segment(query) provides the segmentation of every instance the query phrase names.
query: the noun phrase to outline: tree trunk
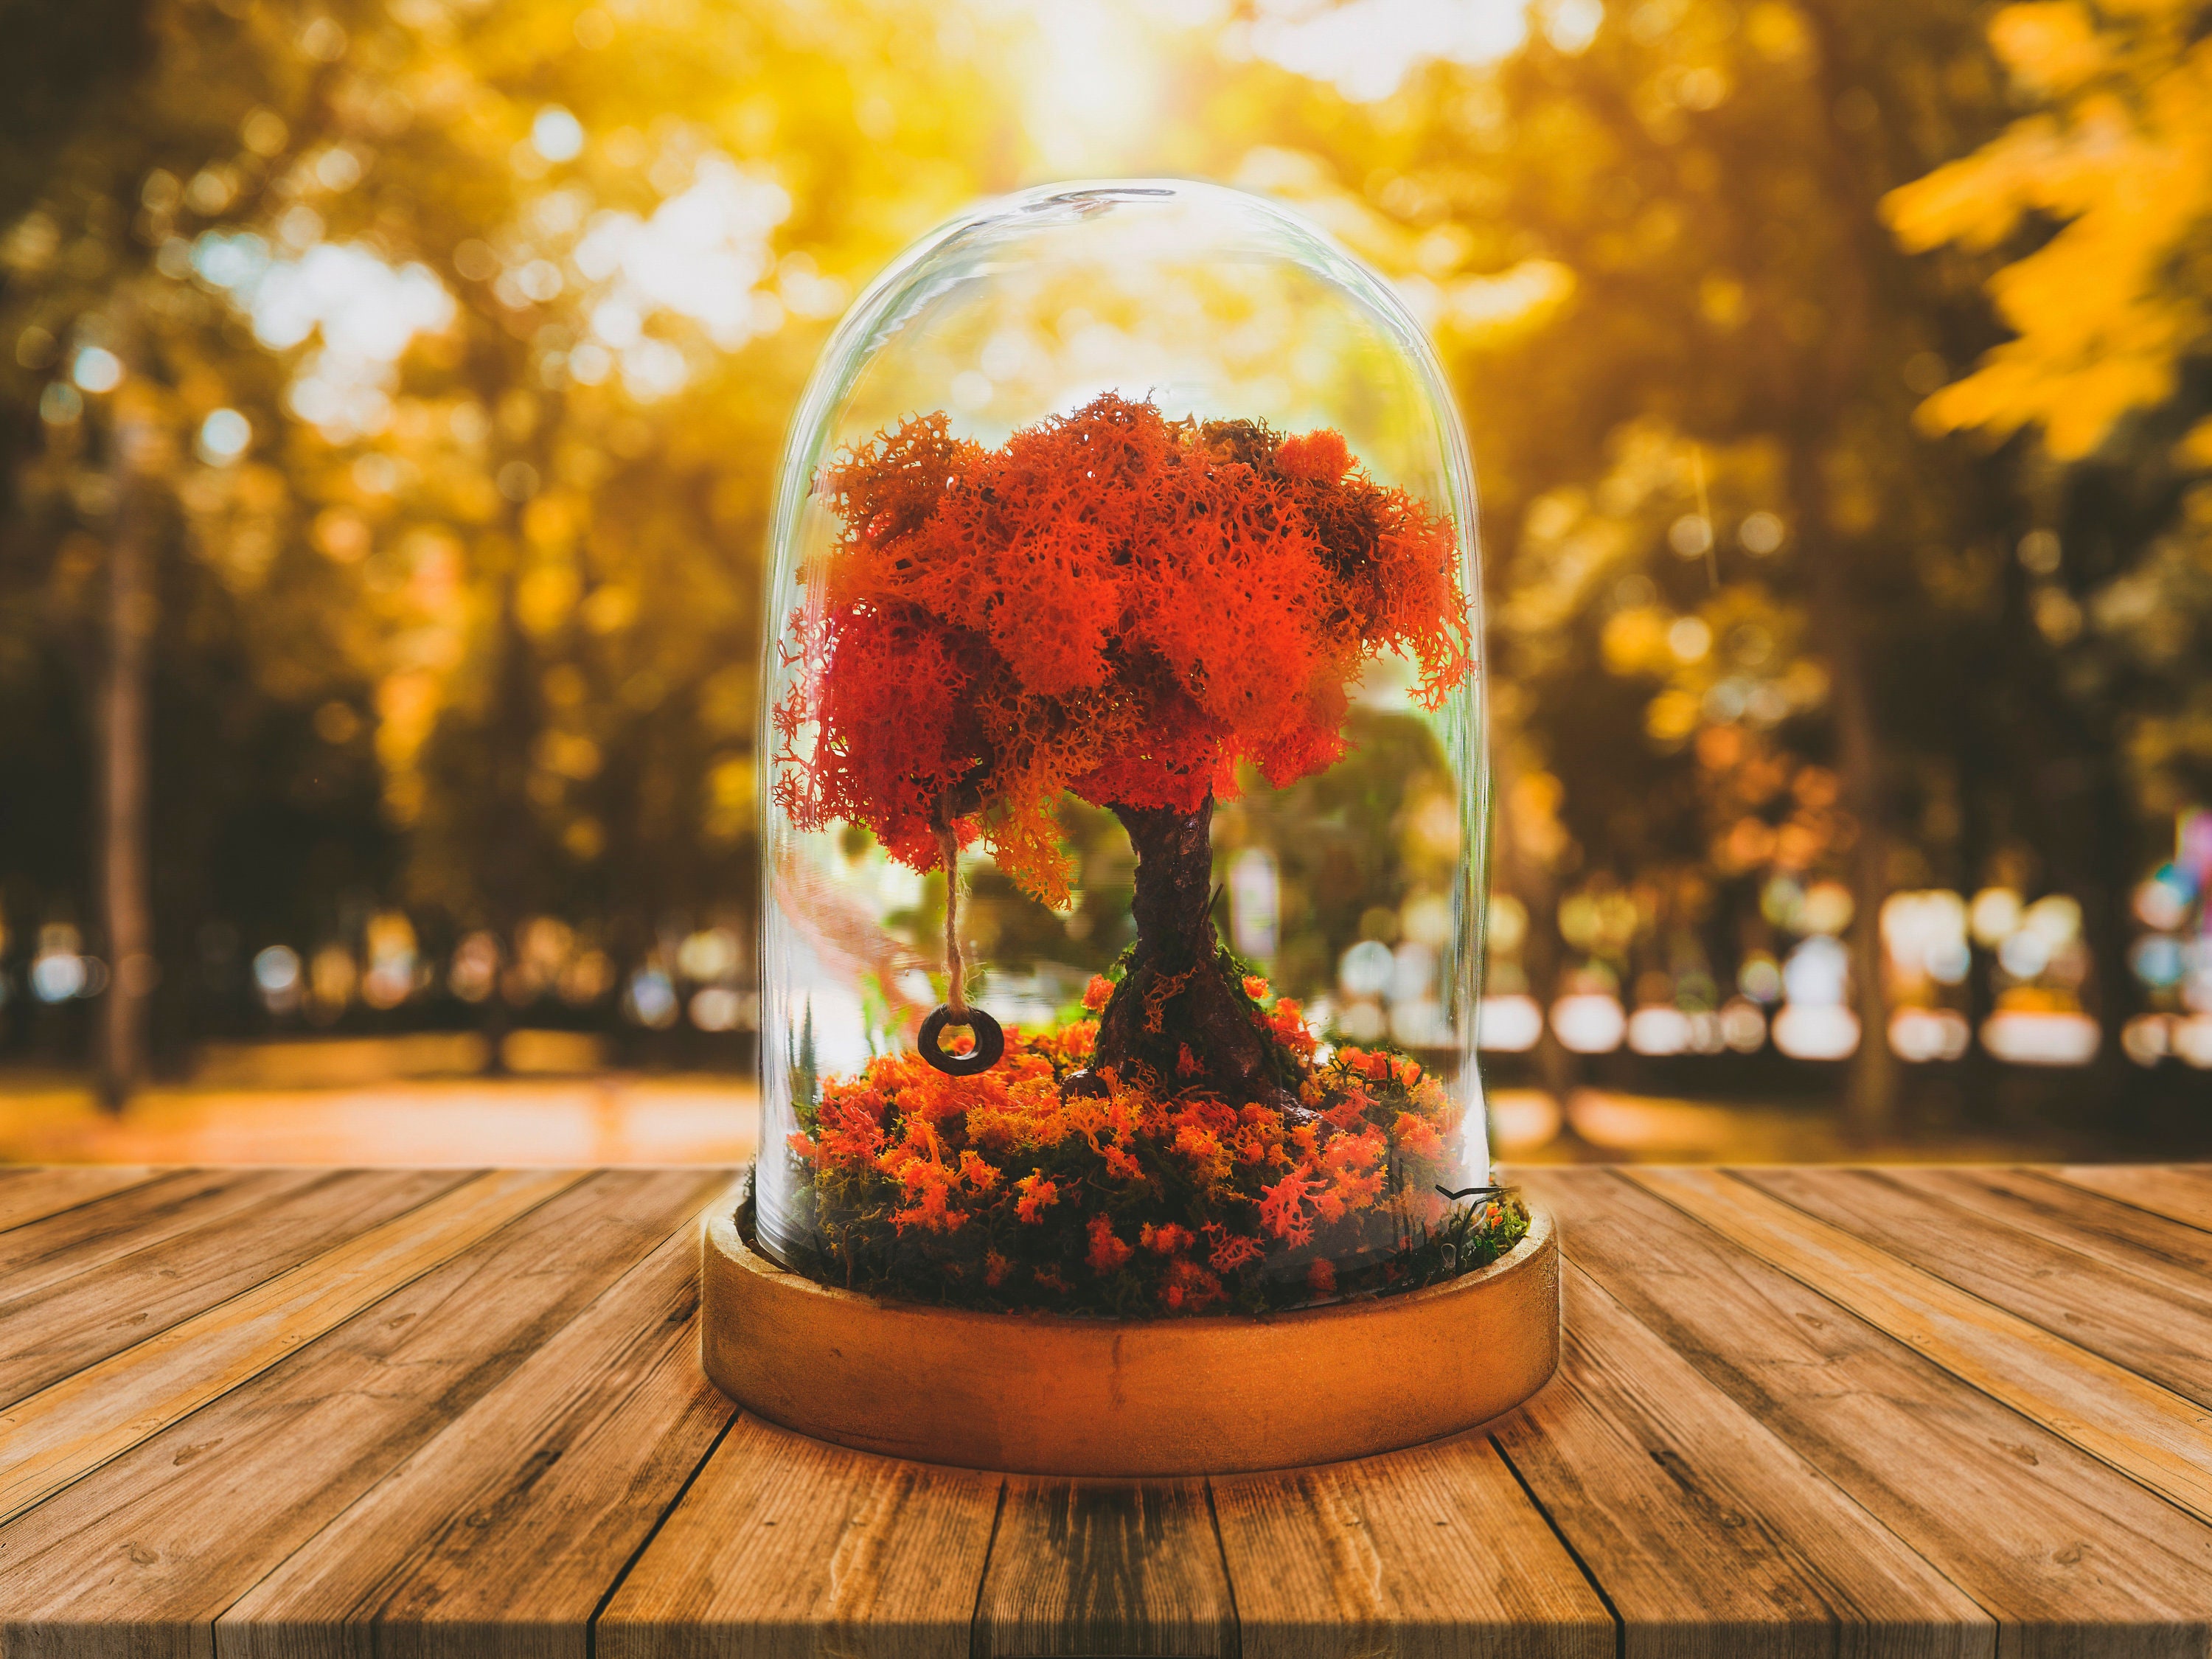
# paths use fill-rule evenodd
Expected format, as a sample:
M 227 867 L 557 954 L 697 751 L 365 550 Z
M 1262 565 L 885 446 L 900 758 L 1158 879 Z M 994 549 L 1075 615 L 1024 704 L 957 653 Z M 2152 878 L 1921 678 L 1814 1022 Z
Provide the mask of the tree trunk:
M 1879 740 L 1855 615 L 1855 601 L 1839 540 L 1830 527 L 1827 494 L 1815 439 L 1801 434 L 1792 447 L 1790 483 L 1799 515 L 1800 558 L 1807 571 L 1817 637 L 1828 662 L 1842 797 L 1856 826 L 1850 866 L 1855 911 L 1849 938 L 1853 1005 L 1860 1026 L 1859 1045 L 1850 1063 L 1844 1113 L 1848 1131 L 1863 1141 L 1875 1140 L 1894 1130 L 1897 1067 L 1888 1041 L 1888 1008 L 1879 913 L 1889 890 L 1890 839 Z
M 1790 483 L 1799 519 L 1798 562 L 1805 570 L 1820 647 L 1828 660 L 1843 799 L 1858 829 L 1850 866 L 1856 915 L 1848 943 L 1861 1041 L 1850 1063 L 1844 1106 L 1845 1126 L 1860 1139 L 1872 1140 L 1896 1128 L 1898 1066 L 1889 1046 L 1879 909 L 1888 896 L 1891 840 L 1881 738 L 1872 699 L 1848 557 L 1863 556 L 1871 545 L 1863 536 L 1856 550 L 1833 524 L 1824 465 L 1826 456 L 1847 441 L 1844 412 L 1866 398 L 1885 343 L 1876 337 L 1877 289 L 1902 257 L 1880 218 L 1881 144 L 1843 126 L 1838 116 L 1845 97 L 1869 74 L 1883 40 L 1877 30 L 1852 36 L 1844 25 L 1860 15 L 1847 6 L 1816 5 L 1799 10 L 1818 43 L 1810 94 L 1820 139 L 1817 160 L 1840 240 L 1827 264 L 1820 298 L 1826 316 L 1818 343 L 1802 358 L 1801 399 L 1790 434 Z
M 119 489 L 108 558 L 106 637 L 100 699 L 100 882 L 111 976 L 99 1016 L 99 1089 L 103 1103 L 119 1110 L 145 1079 L 150 998 L 158 975 L 153 949 L 149 862 L 149 778 L 148 695 L 155 602 L 149 570 L 150 514 L 138 473 L 139 450 L 149 439 L 137 419 L 126 416 L 115 424 L 113 470 Z
M 485 732 L 493 758 L 486 793 L 489 810 L 486 822 L 495 845 L 522 849 L 532 848 L 535 833 L 528 794 L 532 741 L 539 724 L 534 700 L 534 665 L 517 607 L 519 578 L 511 561 L 501 580 L 493 685 Z M 506 1043 L 516 1024 L 516 1011 L 507 994 L 519 959 L 530 871 L 525 857 L 511 860 L 495 860 L 484 866 L 479 889 L 486 902 L 489 928 L 498 941 L 498 963 L 490 992 L 484 999 L 479 1030 L 485 1042 L 483 1075 L 507 1076 Z M 521 543 L 521 507 L 511 513 L 518 547 Z M 481 857 L 484 848 L 471 848 L 470 854 Z
M 1211 916 L 1212 866 L 1209 830 L 1214 802 L 1210 795 L 1195 812 L 1115 805 L 1138 856 L 1133 913 L 1138 936 L 1127 971 L 1103 1012 L 1090 1075 L 1079 1074 L 1079 1086 L 1095 1086 L 1095 1073 L 1111 1069 L 1124 1081 L 1149 1072 L 1163 1090 L 1200 1087 L 1233 1104 L 1260 1103 L 1295 1113 L 1303 1109 L 1287 1087 L 1279 1051 L 1224 961 Z

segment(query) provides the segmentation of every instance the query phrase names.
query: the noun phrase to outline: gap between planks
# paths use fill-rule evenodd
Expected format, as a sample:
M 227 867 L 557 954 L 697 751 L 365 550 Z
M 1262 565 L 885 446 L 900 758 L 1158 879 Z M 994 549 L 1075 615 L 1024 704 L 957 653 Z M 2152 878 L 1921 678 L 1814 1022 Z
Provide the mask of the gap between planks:
M 0 1530 L 0 1651 L 100 1659 L 207 1656 L 210 1626 L 252 1589 L 486 1394 L 547 1350 L 611 1285 L 678 1234 L 686 1244 L 715 1171 L 598 1172 L 483 1237 L 227 1395 L 135 1447 Z M 690 1325 L 627 1334 L 635 1341 L 684 1344 L 682 1362 L 646 1369 L 706 1393 L 688 1352 Z M 468 1652 L 542 1652 L 544 1628 L 495 1628 Z M 518 1468 L 523 1496 L 560 1499 L 560 1456 Z M 480 1538 L 500 1508 L 468 1504 L 450 1516 L 465 1540 Z M 618 1432 L 616 1445 L 571 1417 L 582 1438 L 569 1451 L 604 1446 L 617 1459 L 639 1453 L 635 1437 Z M 625 1334 L 600 1321 L 551 1357 L 574 1359 L 574 1343 Z M 569 1368 L 560 1393 L 619 1386 Z M 659 1264 L 687 1294 L 691 1276 L 678 1249 Z M 581 1653 L 586 1601 L 564 1633 Z M 408 1625 L 385 1629 L 406 1651 Z M 557 1421 L 544 1425 L 557 1438 L 570 1432 Z
M 2201 1520 L 2212 1521 L 2212 1415 L 2205 1407 L 1905 1261 L 1726 1172 L 1690 1168 L 1626 1167 L 1622 1176 L 1858 1316 L 1953 1374 L 2155 1491 Z M 2094 1401 L 2095 1414 L 2077 1407 Z
M 971 1644 L 973 1659 L 1107 1655 L 1192 1659 L 1233 1659 L 1237 1651 L 1237 1622 L 1223 1547 L 1204 1479 L 1118 1480 L 1009 1475 L 975 1612 Z
M 1211 1481 L 1228 1583 L 1234 1588 L 1241 1659 L 1609 1659 L 1619 1645 L 1617 1621 L 1595 1583 L 1490 1437 L 1481 1431 L 1352 1462 L 1274 1473 L 1215 1477 Z
M 143 1215 L 143 1201 L 170 1188 L 163 1180 L 0 1236 L 0 1246 L 64 1245 L 15 1276 L 0 1266 L 10 1293 L 0 1304 L 0 1409 L 224 1302 L 463 1183 L 468 1171 L 367 1170 L 249 1172 L 222 1182 L 218 1205 L 162 1204 L 155 1216 Z M 106 1226 L 118 1206 L 149 1222 L 143 1240 Z
M 2047 1170 L 2023 1167 L 1890 1166 L 1881 1172 L 1886 1179 L 1916 1192 L 1933 1194 L 1985 1218 L 2097 1259 L 2099 1272 L 2108 1267 L 2154 1281 L 2162 1290 L 2188 1302 L 2212 1306 L 2212 1232 L 2090 1188 L 2070 1184 Z
M 1527 1188 L 1558 1215 L 1577 1264 L 1680 1356 L 1998 1620 L 2008 1656 L 2094 1653 L 2112 1659 L 2203 1659 L 2212 1638 L 2212 1529 L 2160 1494 L 1971 1385 L 1793 1276 L 1610 1170 L 1525 1171 Z
M 295 1350 L 518 1217 L 585 1178 L 586 1171 L 501 1171 L 482 1174 L 344 1243 L 15 1402 L 0 1416 L 0 1523 L 13 1519 L 80 1477 L 266 1370 Z
M 744 1413 L 715 1446 L 614 1589 L 594 1624 L 594 1650 L 606 1659 L 701 1659 L 707 1654 L 770 1659 L 1005 1659 L 1008 1656 L 1151 1655 L 1236 1659 L 1238 1628 L 1219 1539 L 1204 1480 L 1098 1481 L 1012 1475 L 903 1462 L 809 1440 Z
M 1620 1620 L 1628 1654 L 1691 1659 L 1722 1643 L 1745 1654 L 1821 1652 L 1845 1630 L 1857 1652 L 1935 1659 L 1990 1659 L 1996 1650 L 1996 1624 L 1986 1610 L 1800 1453 L 1700 1373 L 1583 1269 L 1570 1263 L 1564 1276 L 1566 1346 L 1559 1377 L 1497 1428 L 1496 1438 L 1536 1504 L 1551 1518 Z
M 992 1499 L 982 1539 L 982 1554 L 976 1563 L 976 1577 L 968 1581 L 975 1589 L 967 1599 L 965 1620 L 955 1618 L 931 1629 L 932 1640 L 920 1648 L 910 1644 L 923 1633 L 909 1624 L 904 1627 L 903 1638 L 895 1622 L 877 1638 L 860 1639 L 866 1627 L 853 1621 L 860 1616 L 854 1610 L 857 1604 L 848 1600 L 842 1611 L 825 1620 L 810 1618 L 811 1609 L 783 1631 L 791 1645 L 787 1648 L 772 1640 L 765 1646 L 752 1645 L 755 1638 L 773 1635 L 773 1632 L 756 1629 L 753 1636 L 748 1637 L 742 1650 L 747 1653 L 771 1654 L 787 1651 L 817 1655 L 830 1650 L 819 1644 L 824 1636 L 834 1638 L 834 1650 L 841 1654 L 850 1651 L 874 1655 L 938 1653 L 943 1642 L 941 1650 L 956 1656 L 961 1648 L 1002 1655 L 1025 1650 L 1012 1642 L 1015 1621 L 1010 1620 L 1006 1628 L 1008 1645 L 986 1648 L 976 1645 L 986 1635 L 980 1621 L 985 1607 L 984 1591 L 988 1586 L 988 1575 L 997 1555 L 989 1531 L 995 1521 L 1007 1483 L 1000 1478 L 986 1474 L 974 1478 L 988 1488 Z M 1269 1633 L 1265 1630 L 1266 1596 L 1256 1593 L 1266 1586 L 1266 1571 L 1260 1571 L 1249 1581 L 1255 1586 L 1251 1606 L 1245 1606 L 1237 1572 L 1231 1568 L 1231 1527 L 1223 1522 L 1222 1491 L 1237 1482 L 1283 1482 L 1315 1474 L 1340 1477 L 1358 1466 L 1338 1466 L 1334 1470 L 1297 1472 L 1293 1475 L 1269 1475 L 1226 1478 L 1212 1483 L 1212 1501 L 1203 1505 L 1204 1530 L 1212 1536 L 1214 1559 L 1221 1572 L 1221 1589 L 1228 1599 L 1228 1622 L 1226 1636 L 1218 1634 L 1222 1626 L 1214 1625 L 1216 1647 L 1202 1650 L 1236 1653 L 1241 1649 L 1249 1650 L 1253 1659 L 1264 1653 L 1279 1652 L 1285 1655 L 1327 1653 L 1331 1654 L 1370 1653 L 1386 1650 L 1373 1645 L 1357 1647 L 1327 1641 L 1333 1632 L 1307 1630 L 1302 1645 L 1289 1641 L 1272 1650 L 1267 1645 Z M 691 1492 L 708 1485 L 705 1478 L 726 1447 L 739 1438 L 738 1429 L 732 1429 L 728 1437 L 693 1471 L 693 1486 L 670 1504 L 661 1518 L 660 1529 L 652 1534 L 607 1601 L 605 1610 L 609 1615 L 615 1615 L 632 1583 L 654 1556 L 664 1538 L 675 1529 L 675 1524 L 690 1505 Z M 689 1646 L 660 1639 L 674 1633 L 664 1625 L 655 1631 L 631 1630 L 629 1633 L 637 1643 L 631 1650 L 636 1654 L 690 1653 L 737 1650 L 709 1639 L 704 1645 Z M 1407 1653 L 1431 1651 L 1456 1652 L 1476 1650 L 1468 1645 L 1467 1627 L 1463 1621 L 1451 1636 L 1440 1631 L 1431 1633 L 1429 1640 L 1442 1640 L 1444 1644 L 1432 1649 L 1407 1645 L 1398 1638 L 1403 1628 L 1404 1609 L 1401 1607 L 1392 1615 L 1392 1622 L 1400 1627 L 1386 1638 L 1388 1650 Z M 1601 1606 L 1596 1617 L 1585 1621 L 1592 1638 L 1602 1636 L 1602 1645 L 1592 1645 L 1589 1650 L 1595 1655 L 1614 1650 L 1613 1622 Z M 1548 1529 L 1555 1527 L 1550 1514 L 1528 1490 L 1517 1490 L 1515 1496 L 1524 1513 Z M 1072 1644 L 1057 1650 L 1064 1652 L 1141 1652 L 1146 1650 L 1091 1644 Z M 1035 1482 L 1048 1492 L 1042 1504 L 1036 1507 L 1044 1511 L 1044 1525 L 1048 1528 L 1054 1524 L 1048 1510 L 1061 1501 L 1049 1489 L 1066 1483 Z M 601 1620 L 601 1640 L 606 1641 L 621 1638 L 620 1618 Z M 1678 1199 L 1675 1202 L 1698 1223 L 1711 1224 L 1703 1205 L 1681 1205 Z M 737 1528 L 729 1528 L 731 1544 L 750 1544 L 748 1554 L 757 1558 L 758 1535 L 749 1540 L 737 1537 Z M 1844 1300 L 1784 1266 L 1792 1277 L 1835 1300 Z M 1828 1224 L 1812 1220 L 1777 1200 L 1769 1200 L 1785 1212 L 1818 1228 Z M 1395 1463 L 1414 1455 L 1402 1452 L 1386 1459 L 1370 1460 L 1376 1463 Z M 1589 1588 L 1591 1579 L 1577 1570 L 1575 1576 L 1595 1600 L 1596 1592 Z M 1183 1644 L 1168 1643 L 1151 1650 L 1155 1652 L 1183 1650 Z M 1914 1344 L 1915 1350 L 1942 1364 L 1942 1360 L 1921 1345 Z M 1499 1449 L 1489 1442 L 1479 1440 L 1469 1443 L 1486 1447 L 1493 1457 Z M 1547 1533 L 1548 1542 L 1556 1548 L 1562 1547 L 1557 1532 Z M 1985 1307 L 1978 1299 L 1954 1291 L 1966 1303 Z M 862 1568 L 867 1567 L 866 1547 L 854 1558 Z M 1745 1245 L 1763 1261 L 1771 1260 L 1766 1252 Z M 1416 1449 L 1416 1452 L 1449 1449 L 1455 1443 L 1445 1443 L 1443 1448 Z M 1152 1483 L 1188 1486 L 1197 1483 Z M 726 1638 L 732 1634 L 726 1625 L 720 1632 Z M 959 1471 L 938 1471 L 938 1474 L 963 1474 Z M 865 1454 L 847 1454 L 853 1458 L 866 1458 Z M 956 1583 L 963 1576 L 957 1570 L 952 1576 Z M 1723 1229 L 1714 1229 L 1739 1243 Z M 1905 1267 L 1905 1272 L 1917 1273 L 1919 1270 Z M 1068 1558 L 1064 1550 L 1061 1555 L 1062 1565 Z M 1097 1637 L 1103 1639 L 1109 1632 L 1098 1632 Z M 999 1626 L 990 1627 L 994 1638 Z M 1638 1182 L 1650 1190 L 1650 1182 Z M 1434 1578 L 1425 1578 L 1423 1582 L 1433 1583 Z M 609 1646 L 611 1656 L 617 1648 Z M 1904 1267 L 1886 1257 L 1895 1267 Z M 117 1358 L 128 1358 L 128 1352 Z M 874 1463 L 887 1460 L 867 1460 Z M 897 1466 L 911 1469 L 917 1466 Z
M 55 1215 L 137 1186 L 173 1171 L 143 1166 L 20 1166 L 0 1170 L 0 1231 Z
M 1004 1476 L 884 1458 L 810 1440 L 744 1413 L 708 1455 L 607 1601 L 592 1629 L 598 1659 L 966 1659 Z
M 1916 1182 L 1890 1170 L 1778 1169 L 1743 1171 L 1739 1178 L 1891 1255 L 2203 1406 L 2212 1407 L 2212 1308 L 2200 1263 L 2195 1272 L 2173 1273 L 2155 1258 L 2110 1246 L 2086 1251 L 2069 1235 L 2069 1200 L 2084 1208 L 2098 1204 L 2188 1237 L 2189 1230 L 2059 1185 L 2024 1198 L 1960 1176 L 1947 1182 Z
M 1174 1659 L 1463 1659 L 1483 1653 L 1540 1659 L 1608 1659 L 1619 1644 L 1615 1618 L 1485 1432 L 1345 1464 L 1252 1475 L 1130 1481 L 1011 1475 L 917 1464 L 814 1442 L 742 1414 L 630 1566 L 594 1624 L 594 1650 L 606 1659 L 1099 1659 L 1106 1655 Z
M 696 1249 L 690 1226 L 680 1224 L 521 1363 L 253 1586 L 215 1621 L 216 1652 L 224 1659 L 343 1659 L 363 1629 L 422 1659 L 451 1659 L 544 1644 L 514 1640 L 516 1632 L 573 1631 L 574 1642 L 552 1645 L 581 1654 L 585 1628 L 683 1496 L 737 1413 L 698 1370 Z
M 349 1172 L 263 1169 L 235 1170 L 192 1170 L 169 1172 L 117 1192 L 0 1230 L 0 1280 L 7 1284 L 11 1303 L 91 1270 L 246 1212 L 257 1218 L 263 1206 Z
M 2051 1171 L 2056 1178 L 2200 1230 L 2212 1231 L 2212 1165 L 2067 1165 Z

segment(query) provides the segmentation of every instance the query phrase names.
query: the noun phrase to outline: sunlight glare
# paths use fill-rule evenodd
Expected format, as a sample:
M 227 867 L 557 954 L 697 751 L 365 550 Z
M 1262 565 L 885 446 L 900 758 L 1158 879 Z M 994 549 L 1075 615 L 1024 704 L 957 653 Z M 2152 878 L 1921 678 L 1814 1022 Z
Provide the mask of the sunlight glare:
M 647 400 L 672 394 L 684 384 L 690 370 L 679 349 L 644 332 L 646 321 L 657 312 L 672 313 L 696 322 L 723 350 L 734 349 L 757 334 L 772 332 L 780 322 L 760 284 L 774 272 L 773 232 L 790 214 L 793 200 L 779 183 L 742 169 L 725 156 L 711 155 L 700 161 L 689 187 L 665 199 L 648 218 L 611 210 L 596 214 L 572 253 L 575 269 L 601 290 L 587 313 L 600 350 L 619 354 L 624 385 L 633 395 Z M 605 375 L 594 357 L 580 378 L 591 380 Z
M 1140 145 L 1157 123 L 1159 61 L 1156 30 L 1142 8 L 1115 6 L 1103 0 L 1037 0 L 1028 8 L 1037 37 L 1037 71 L 1030 81 L 1025 121 L 1038 159 L 1048 173 L 1070 177 L 1104 176 L 1132 168 L 1140 161 Z
M 1252 52 L 1298 74 L 1332 82 L 1348 97 L 1366 102 L 1389 97 L 1416 65 L 1431 59 L 1479 65 L 1504 58 L 1522 45 L 1528 32 L 1526 0 L 1351 0 L 1335 6 L 1321 0 L 1261 0 L 1249 37 Z
M 458 313 L 454 301 L 435 273 L 417 262 L 395 267 L 363 244 L 319 242 L 297 258 L 272 258 L 267 243 L 249 233 L 230 235 L 210 230 L 192 246 L 191 264 L 203 283 L 223 294 L 250 320 L 256 339 L 272 350 L 284 351 L 320 340 L 301 362 L 286 396 L 292 410 L 337 441 L 374 434 L 387 422 L 398 361 L 417 336 L 448 328 Z

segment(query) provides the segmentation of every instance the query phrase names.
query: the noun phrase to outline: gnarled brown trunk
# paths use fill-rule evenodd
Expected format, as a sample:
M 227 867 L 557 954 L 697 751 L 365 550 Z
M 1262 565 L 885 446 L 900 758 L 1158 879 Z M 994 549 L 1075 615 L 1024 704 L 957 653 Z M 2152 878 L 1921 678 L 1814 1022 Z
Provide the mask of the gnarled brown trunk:
M 1284 1086 L 1273 1038 L 1258 1020 L 1223 957 L 1210 914 L 1212 872 L 1210 829 L 1213 802 L 1210 794 L 1195 812 L 1117 805 L 1112 809 L 1127 830 L 1138 857 L 1133 909 L 1138 936 L 1127 971 L 1103 1012 L 1091 1072 L 1110 1070 L 1127 1080 L 1139 1069 L 1151 1073 L 1164 1089 L 1202 1088 L 1236 1105 L 1257 1101 L 1281 1109 L 1296 1109 L 1297 1101 Z M 1187 1076 L 1181 1068 L 1185 1049 L 1197 1070 Z

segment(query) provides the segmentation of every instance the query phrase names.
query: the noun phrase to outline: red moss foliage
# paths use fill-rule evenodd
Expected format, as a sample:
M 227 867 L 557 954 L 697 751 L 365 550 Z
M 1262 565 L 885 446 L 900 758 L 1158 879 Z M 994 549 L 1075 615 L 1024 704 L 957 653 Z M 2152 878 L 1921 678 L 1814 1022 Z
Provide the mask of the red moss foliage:
M 817 483 L 842 526 L 790 629 L 791 690 L 778 708 L 777 803 L 800 829 L 859 822 L 915 868 L 938 862 L 931 813 L 948 791 L 976 805 L 958 824 L 963 841 L 987 836 L 1002 869 L 1047 903 L 1066 902 L 1067 873 L 1051 810 L 1063 789 L 1101 805 L 1195 811 L 1207 794 L 1233 796 L 1237 763 L 1249 760 L 1277 787 L 1328 766 L 1342 753 L 1347 686 L 1366 657 L 1401 650 L 1419 664 L 1419 696 L 1433 708 L 1468 675 L 1472 641 L 1452 523 L 1402 491 L 1376 485 L 1333 430 L 1284 437 L 1251 422 L 1168 422 L 1154 405 L 1106 393 L 1080 410 L 1017 432 L 998 450 L 954 438 L 943 412 L 917 417 L 838 458 Z

